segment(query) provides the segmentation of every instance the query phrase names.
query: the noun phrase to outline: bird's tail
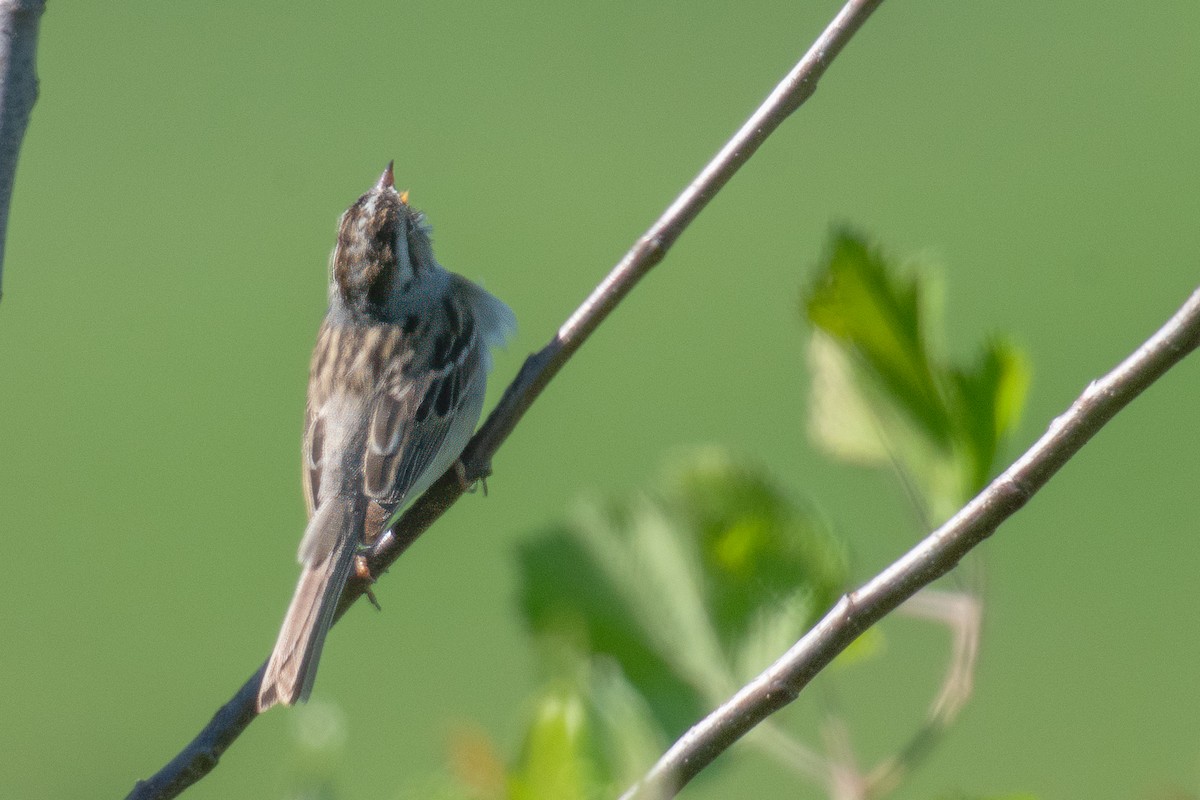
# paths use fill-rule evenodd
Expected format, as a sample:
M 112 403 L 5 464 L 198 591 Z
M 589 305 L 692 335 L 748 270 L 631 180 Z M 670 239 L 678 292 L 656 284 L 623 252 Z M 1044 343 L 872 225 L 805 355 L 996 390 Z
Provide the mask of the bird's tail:
M 363 522 L 362 504 L 349 499 L 334 497 L 321 504 L 309 523 L 302 550 L 303 570 L 271 656 L 265 669 L 257 700 L 259 714 L 278 703 L 289 705 L 307 700 L 312 688 L 320 655 L 340 597 L 350 574 Z

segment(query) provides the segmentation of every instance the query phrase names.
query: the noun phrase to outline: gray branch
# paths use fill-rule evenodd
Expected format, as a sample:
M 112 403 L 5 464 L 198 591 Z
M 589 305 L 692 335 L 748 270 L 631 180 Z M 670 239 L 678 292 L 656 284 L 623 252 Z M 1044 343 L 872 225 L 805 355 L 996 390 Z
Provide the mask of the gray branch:
M 741 128 L 637 242 L 542 349 L 528 358 L 492 413 L 467 446 L 461 458 L 467 479 L 484 478 L 490 471 L 490 460 L 547 384 L 644 275 L 662 261 L 670 247 L 710 201 L 781 123 L 814 93 L 818 81 L 835 58 L 882 0 L 850 0 L 799 62 Z M 254 703 L 262 672 L 262 666 L 219 711 L 195 739 L 154 776 L 135 785 L 127 800 L 161 800 L 177 796 L 213 769 L 224 752 L 255 718 Z M 463 494 L 462 481 L 451 468 L 410 507 L 392 529 L 380 537 L 366 558 L 372 574 L 379 576 Z M 338 618 L 369 589 L 369 582 L 351 580 L 339 603 Z
M 27 128 L 32 109 L 38 96 L 38 83 L 35 66 L 38 25 L 45 6 L 44 0 L 0 0 L 0 299 L 3 295 L 3 267 L 7 225 L 19 151 Z
M 637 784 L 623 795 L 621 800 L 663 800 L 674 796 L 680 788 L 737 740 L 771 714 L 792 702 L 814 677 L 863 632 L 925 586 L 950 571 L 967 552 L 982 542 L 1022 506 L 1119 411 L 1200 344 L 1200 292 L 1198 288 L 1179 311 L 1155 334 L 1105 377 L 1091 383 L 1075 402 L 1027 452 L 946 523 L 860 589 L 843 597 L 824 618 L 784 655 L 710 715 L 684 734 Z

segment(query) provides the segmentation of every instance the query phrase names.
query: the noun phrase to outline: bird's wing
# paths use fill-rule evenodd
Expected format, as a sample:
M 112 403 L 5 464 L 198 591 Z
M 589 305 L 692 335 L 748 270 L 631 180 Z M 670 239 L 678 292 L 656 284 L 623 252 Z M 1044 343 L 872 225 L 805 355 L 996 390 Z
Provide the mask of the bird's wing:
M 481 396 L 486 375 L 483 350 L 471 311 L 448 293 L 439 303 L 440 321 L 425 335 L 433 337 L 424 351 L 429 356 L 391 365 L 382 378 L 383 389 L 376 396 L 370 412 L 363 466 L 363 485 L 366 495 L 391 512 L 408 500 L 416 487 L 422 489 L 439 476 L 428 472 L 447 469 L 459 452 L 443 452 L 448 439 L 460 450 L 477 421 L 478 412 L 462 414 L 468 401 Z

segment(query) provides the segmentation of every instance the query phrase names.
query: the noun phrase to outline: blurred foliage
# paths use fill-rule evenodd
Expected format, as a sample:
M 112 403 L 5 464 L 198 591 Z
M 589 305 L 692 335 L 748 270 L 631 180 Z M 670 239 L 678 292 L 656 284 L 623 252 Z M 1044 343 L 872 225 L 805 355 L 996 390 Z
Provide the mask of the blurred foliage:
M 845 557 L 819 518 L 806 506 L 789 497 L 761 471 L 714 448 L 688 455 L 664 476 L 657 491 L 637 494 L 626 501 L 583 502 L 570 523 L 549 531 L 520 550 L 520 599 L 525 618 L 540 644 L 543 664 L 555 682 L 570 674 L 581 719 L 603 745 L 597 753 L 598 780 L 616 790 L 632 783 L 667 742 L 776 658 L 837 598 L 848 580 Z M 534 737 L 527 737 L 526 764 L 535 762 L 530 755 Z
M 847 581 L 845 558 L 818 517 L 770 482 L 767 476 L 715 449 L 690 456 L 666 476 L 658 493 L 638 495 L 624 502 L 583 503 L 571 524 L 549 531 L 520 550 L 521 606 L 533 632 L 568 642 L 582 652 L 614 658 L 637 689 L 650 699 L 653 714 L 666 732 L 678 732 L 703 711 L 761 669 L 835 600 Z
M 614 796 L 637 780 L 668 743 L 704 712 L 778 657 L 844 590 L 848 576 L 844 553 L 812 510 L 773 484 L 761 470 L 714 448 L 690 454 L 666 472 L 655 491 L 640 493 L 624 501 L 582 502 L 571 522 L 547 531 L 518 552 L 521 610 L 536 641 L 546 684 L 533 700 L 518 758 L 506 768 L 489 743 L 475 735 L 455 737 L 451 762 L 462 797 L 474 800 L 568 800 Z
M 1017 424 L 1031 375 L 1025 355 L 1010 342 L 998 337 L 987 340 L 967 367 L 949 362 L 938 346 L 939 317 L 934 301 L 940 288 L 927 269 L 893 263 L 854 232 L 836 231 L 829 250 L 803 300 L 802 307 L 817 331 L 809 344 L 813 394 L 810 421 L 813 438 L 834 457 L 868 465 L 893 464 L 913 487 L 931 523 L 944 519 L 983 487 L 991 474 L 999 445 Z
M 833 604 L 849 582 L 846 556 L 823 518 L 756 466 L 714 447 L 687 454 L 666 470 L 656 487 L 625 498 L 582 502 L 569 520 L 519 547 L 519 607 L 536 642 L 546 685 L 533 702 L 518 759 L 508 767 L 489 744 L 460 738 L 453 761 L 462 796 L 480 800 L 568 800 L 613 796 L 637 780 L 669 741 L 780 656 Z M 924 514 L 946 515 L 987 479 L 1000 443 L 1017 418 L 1028 382 L 1028 369 L 1020 352 L 1000 338 L 987 342 L 970 368 L 949 364 L 936 347 L 936 318 L 930 313 L 932 280 L 918 269 L 902 269 L 849 232 L 838 231 L 803 304 L 813 326 L 811 428 L 817 441 L 834 457 L 875 467 L 895 466 Z M 878 633 L 872 630 L 848 651 L 842 664 L 878 655 Z M 790 740 L 773 754 L 796 754 L 804 746 Z M 823 768 L 810 776 L 823 781 Z

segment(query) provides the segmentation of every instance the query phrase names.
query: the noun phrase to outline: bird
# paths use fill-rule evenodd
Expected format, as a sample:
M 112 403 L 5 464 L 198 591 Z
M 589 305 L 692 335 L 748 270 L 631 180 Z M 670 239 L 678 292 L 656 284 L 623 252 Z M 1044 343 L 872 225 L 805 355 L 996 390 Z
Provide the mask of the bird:
M 469 280 L 444 268 L 435 258 L 426 217 L 408 204 L 408 193 L 396 190 L 392 161 L 376 183 L 342 214 L 329 267 L 328 306 L 311 360 L 302 446 L 303 487 L 309 518 L 297 555 L 303 569 L 258 690 L 257 711 L 304 701 L 310 696 L 323 646 L 342 592 L 364 548 L 392 525 L 407 501 L 417 497 L 457 461 L 480 419 L 492 349 L 503 345 L 515 330 L 515 315 L 504 302 Z

